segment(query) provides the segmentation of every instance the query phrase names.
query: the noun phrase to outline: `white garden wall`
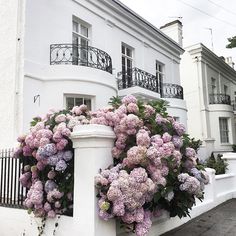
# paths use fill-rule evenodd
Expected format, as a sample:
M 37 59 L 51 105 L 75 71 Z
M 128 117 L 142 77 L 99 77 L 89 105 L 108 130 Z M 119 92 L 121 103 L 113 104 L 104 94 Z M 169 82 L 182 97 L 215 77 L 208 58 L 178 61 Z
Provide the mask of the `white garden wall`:
M 113 220 L 106 222 L 99 219 L 96 195 L 96 190 L 94 186 L 94 177 L 98 172 L 100 168 L 104 168 L 112 163 L 111 150 L 115 136 L 111 128 L 100 125 L 85 125 L 76 127 L 72 135 L 73 144 L 75 149 L 75 173 L 74 206 L 74 217 L 67 217 L 63 216 L 58 220 L 59 225 L 56 231 L 56 236 L 76 235 L 99 236 L 124 236 L 127 235 L 118 228 Z M 210 178 L 210 183 L 206 186 L 205 193 L 205 198 L 203 202 L 198 201 L 191 212 L 191 217 L 193 218 L 207 211 L 225 201 L 236 197 L 236 153 L 226 153 L 223 158 L 227 160 L 229 165 L 227 174 L 215 176 L 215 170 L 207 168 Z M 38 236 L 37 223 L 41 221 L 28 215 L 26 210 L 23 210 L 0 207 L 0 222 L 1 236 Z M 183 224 L 192 219 L 187 217 L 182 219 L 176 217 L 170 219 L 165 212 L 159 219 L 155 220 L 148 236 L 157 236 Z M 48 220 L 45 229 L 45 236 L 52 236 L 56 220 Z

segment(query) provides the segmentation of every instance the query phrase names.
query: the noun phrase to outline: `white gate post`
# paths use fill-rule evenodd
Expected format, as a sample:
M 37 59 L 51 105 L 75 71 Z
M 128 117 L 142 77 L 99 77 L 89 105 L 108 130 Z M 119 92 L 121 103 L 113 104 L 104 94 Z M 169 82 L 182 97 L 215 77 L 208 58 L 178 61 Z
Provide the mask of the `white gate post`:
M 111 154 L 111 150 L 114 145 L 115 134 L 111 128 L 107 126 L 91 124 L 93 125 L 82 125 L 75 127 L 71 137 L 75 151 L 74 164 L 74 210 L 73 217 L 76 224 L 78 235 L 85 236 L 116 236 L 116 225 L 114 219 L 107 222 L 100 219 L 98 215 L 98 208 L 96 194 L 97 194 L 94 182 L 94 176 L 98 173 L 100 168 L 107 168 L 113 161 Z

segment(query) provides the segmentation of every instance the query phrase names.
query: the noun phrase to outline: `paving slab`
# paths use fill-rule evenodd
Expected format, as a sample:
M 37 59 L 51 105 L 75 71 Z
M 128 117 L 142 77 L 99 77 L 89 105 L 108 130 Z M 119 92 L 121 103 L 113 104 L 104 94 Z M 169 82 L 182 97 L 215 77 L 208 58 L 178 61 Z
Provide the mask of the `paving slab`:
M 213 209 L 193 219 L 185 224 L 162 235 L 163 236 L 236 236 L 236 199 L 232 199 L 225 202 Z

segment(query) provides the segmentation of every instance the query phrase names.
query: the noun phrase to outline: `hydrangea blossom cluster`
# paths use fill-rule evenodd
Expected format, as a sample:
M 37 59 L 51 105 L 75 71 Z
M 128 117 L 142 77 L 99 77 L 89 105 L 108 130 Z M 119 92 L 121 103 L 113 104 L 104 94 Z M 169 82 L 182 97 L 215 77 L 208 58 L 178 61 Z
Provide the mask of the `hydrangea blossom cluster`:
M 140 167 L 138 168 L 134 168 L 129 174 L 127 171 L 123 170 L 121 165 L 117 165 L 117 166 L 110 169 L 106 169 L 96 176 L 95 181 L 96 185 L 102 187 L 109 186 L 107 194 L 102 196 L 99 201 L 99 209 L 100 207 L 99 215 L 105 220 L 116 216 L 121 218 L 123 222 L 127 224 L 138 223 L 142 223 L 144 219 L 145 213 L 143 206 L 145 202 L 149 202 L 151 200 L 156 189 L 155 185 L 148 175 L 145 169 Z
M 137 236 L 146 236 L 150 229 L 153 217 L 160 216 L 161 208 L 171 211 L 160 204 L 165 200 L 170 205 L 175 202 L 174 200 L 179 198 L 184 192 L 189 194 L 190 203 L 196 197 L 201 198 L 203 194 L 204 185 L 208 183 L 208 178 L 206 172 L 197 169 L 197 158 L 195 150 L 188 146 L 185 139 L 185 129 L 183 125 L 166 114 L 164 107 L 154 102 L 149 104 L 141 104 L 134 96 L 130 95 L 123 98 L 118 106 L 102 109 L 92 114 L 91 123 L 107 125 L 113 127 L 116 135 L 115 147 L 112 150 L 115 164 L 113 168 L 105 169 L 95 177 L 95 182 L 99 192 L 99 215 L 102 219 L 107 220 L 114 217 L 120 220 L 121 224 L 130 228 L 131 224 Z M 186 214 L 183 209 L 182 215 Z
M 72 130 L 75 125 L 86 124 L 90 122 L 86 117 L 90 115 L 85 105 L 84 105 L 74 107 L 71 111 L 51 111 L 43 118 L 38 117 L 33 120 L 29 134 L 19 137 L 20 146 L 14 154 L 20 158 L 24 165 L 20 179 L 21 184 L 29 189 L 25 202 L 25 206 L 33 211 L 36 217 L 47 217 L 52 218 L 59 214 L 68 212 L 71 207 L 73 202 L 71 197 L 73 189 L 73 151 L 70 136 Z

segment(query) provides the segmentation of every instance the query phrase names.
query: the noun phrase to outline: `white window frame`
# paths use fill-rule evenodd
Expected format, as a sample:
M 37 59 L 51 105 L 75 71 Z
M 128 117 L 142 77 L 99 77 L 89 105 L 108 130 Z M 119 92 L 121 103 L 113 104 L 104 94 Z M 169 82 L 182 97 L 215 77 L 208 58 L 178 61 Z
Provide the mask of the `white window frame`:
M 87 65 L 89 60 L 89 55 L 88 48 L 87 48 L 90 44 L 90 30 L 91 26 L 87 23 L 74 16 L 72 18 L 72 41 L 73 47 L 72 49 L 73 59 L 72 63 L 75 65 L 79 65 L 77 64 L 83 65 Z M 81 28 L 84 27 L 87 29 L 87 35 L 85 35 L 83 34 Z M 74 30 L 74 24 L 77 24 L 77 29 L 79 30 Z M 83 44 L 82 42 L 83 39 Z
M 84 104 L 85 100 L 90 100 L 91 102 L 91 110 L 95 110 L 93 109 L 94 107 L 93 108 L 94 104 L 94 98 L 95 97 L 86 95 L 78 94 L 64 94 L 64 105 L 65 109 L 68 109 L 67 104 L 67 98 L 73 98 L 74 100 L 74 106 L 76 106 L 75 101 L 76 97 L 77 98 L 83 99 L 83 103 L 82 104 Z M 77 104 L 78 106 L 81 105 L 81 104 Z M 88 109 L 90 110 L 89 106 Z
M 128 60 L 131 61 L 131 66 L 132 64 L 131 68 L 135 67 L 134 66 L 134 48 L 133 48 L 130 46 L 124 43 L 121 43 L 121 55 L 122 59 L 125 58 L 125 67 L 127 71 L 127 62 Z M 127 53 L 127 49 L 131 51 L 131 56 L 128 56 Z M 122 52 L 122 47 L 126 48 L 125 49 L 125 53 Z M 123 62 L 122 65 L 123 67 Z
M 216 79 L 212 77 L 211 78 L 211 94 L 216 94 L 217 92 Z
M 132 80 L 134 64 L 134 48 L 122 42 L 121 45 L 121 63 L 122 79 L 123 87 L 126 88 L 131 86 L 132 84 Z M 130 50 L 130 54 L 132 55 L 128 55 L 128 50 Z M 131 66 L 129 68 L 128 66 L 128 62 L 129 62 Z M 123 53 L 123 49 L 124 47 L 124 51 Z M 124 64 L 123 62 L 124 59 Z
M 164 81 L 165 75 L 165 64 L 157 60 L 156 61 L 156 75 L 157 79 L 161 81 L 162 82 Z M 161 67 L 161 71 L 160 69 Z
M 219 117 L 219 124 L 220 136 L 220 140 L 221 144 L 229 144 L 229 118 L 225 117 Z
M 88 43 L 89 46 L 90 42 L 90 25 L 87 23 L 86 23 L 78 18 L 74 16 L 73 15 L 72 22 L 72 42 L 73 40 L 73 35 L 76 35 L 79 39 L 79 44 L 81 44 L 81 39 L 85 39 Z M 81 27 L 83 27 L 87 28 L 87 33 L 88 35 L 86 36 L 81 33 Z M 74 23 L 78 24 L 78 31 L 74 31 Z
M 224 94 L 227 95 L 228 93 L 228 86 L 227 85 L 223 85 Z

